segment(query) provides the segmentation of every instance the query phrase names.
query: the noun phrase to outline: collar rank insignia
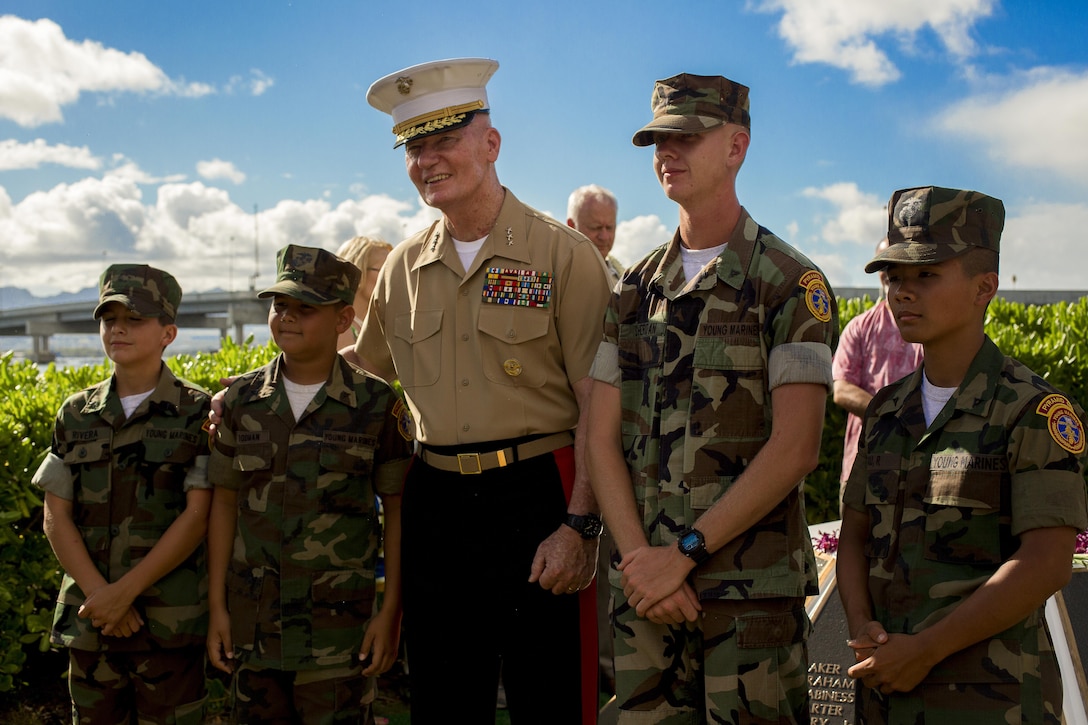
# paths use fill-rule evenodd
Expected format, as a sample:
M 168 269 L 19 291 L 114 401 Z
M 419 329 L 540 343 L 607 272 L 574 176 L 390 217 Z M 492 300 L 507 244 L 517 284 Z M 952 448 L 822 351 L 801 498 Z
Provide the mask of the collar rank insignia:
M 511 227 L 507 227 L 505 231 L 506 240 L 507 246 L 512 246 L 514 243 L 513 233 Z
M 549 307 L 552 284 L 551 273 L 524 269 L 512 269 L 493 267 L 487 269 L 485 283 L 483 289 L 483 301 L 497 304 L 545 308 Z

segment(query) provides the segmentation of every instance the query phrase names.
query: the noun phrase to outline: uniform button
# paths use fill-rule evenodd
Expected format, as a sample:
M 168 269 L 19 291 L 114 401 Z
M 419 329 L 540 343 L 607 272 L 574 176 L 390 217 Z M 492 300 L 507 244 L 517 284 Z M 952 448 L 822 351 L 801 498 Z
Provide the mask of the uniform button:
M 461 340 L 463 341 L 467 341 L 469 340 L 469 336 L 467 333 L 463 333 L 461 336 Z
M 167 449 L 163 452 L 165 456 L 170 456 L 174 453 L 173 449 Z
M 80 458 L 84 458 L 87 456 L 87 452 L 85 448 L 80 448 L 79 450 L 78 457 Z
M 516 334 L 515 330 L 511 329 L 506 332 L 508 338 L 512 339 L 516 338 Z
M 460 293 L 462 297 L 464 297 L 468 295 L 468 290 L 466 289 L 462 289 Z
M 469 431 L 470 427 L 467 423 L 462 426 L 462 430 L 466 432 Z
M 462 386 L 468 386 L 469 384 L 469 380 L 466 378 L 461 381 Z
M 118 536 L 120 532 L 120 527 L 118 526 L 111 526 L 110 529 L 111 536 Z

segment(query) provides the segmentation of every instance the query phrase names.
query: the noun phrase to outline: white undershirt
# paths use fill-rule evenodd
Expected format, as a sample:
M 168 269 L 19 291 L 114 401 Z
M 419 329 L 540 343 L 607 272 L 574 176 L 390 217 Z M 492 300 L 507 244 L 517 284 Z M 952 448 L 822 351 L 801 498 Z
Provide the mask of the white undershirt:
M 723 252 L 728 244 L 722 244 L 717 246 L 706 249 L 694 250 L 681 246 L 681 255 L 685 278 L 689 283 L 698 279 L 704 269 Z
M 921 389 L 923 400 L 923 409 L 926 426 L 929 426 L 955 392 L 958 386 L 946 388 L 933 385 L 924 374 Z
M 477 240 L 469 242 L 465 242 L 453 239 L 454 245 L 463 267 L 467 271 L 487 239 L 487 235 Z
M 154 388 L 145 392 L 123 397 L 120 399 L 125 416 L 128 419 L 144 400 L 145 400 L 154 392 Z
M 296 422 L 299 420 L 309 404 L 313 399 L 318 391 L 325 385 L 325 382 L 306 385 L 297 384 L 284 377 L 285 388 Z

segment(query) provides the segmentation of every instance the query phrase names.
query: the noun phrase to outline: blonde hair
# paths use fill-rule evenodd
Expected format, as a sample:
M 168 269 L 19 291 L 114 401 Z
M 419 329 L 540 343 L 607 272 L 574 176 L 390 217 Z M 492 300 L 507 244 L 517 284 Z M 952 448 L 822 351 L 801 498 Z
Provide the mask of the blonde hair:
M 356 236 L 343 243 L 336 252 L 338 257 L 353 264 L 360 269 L 365 277 L 367 270 L 367 264 L 372 253 L 379 248 L 387 252 L 392 250 L 392 245 L 383 240 L 364 236 Z

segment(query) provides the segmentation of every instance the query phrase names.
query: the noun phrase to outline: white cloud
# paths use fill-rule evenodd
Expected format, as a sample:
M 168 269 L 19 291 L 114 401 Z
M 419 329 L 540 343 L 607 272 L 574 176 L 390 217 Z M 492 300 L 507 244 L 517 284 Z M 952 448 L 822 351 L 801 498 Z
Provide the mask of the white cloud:
M 359 234 L 383 238 L 395 244 L 438 218 L 438 212 L 415 199 L 405 202 L 382 194 L 347 200 L 333 207 L 327 200 L 285 200 L 257 215 L 232 200 L 228 191 L 198 182 L 180 183 L 173 179 L 154 180 L 125 159 L 114 159 L 122 164 L 102 175 L 32 193 L 15 205 L 4 188 L 0 187 L 0 272 L 0 286 L 13 285 L 43 295 L 92 287 L 106 264 L 122 261 L 139 261 L 159 265 L 175 274 L 186 291 L 203 291 L 215 288 L 245 290 L 257 262 L 260 285 L 272 279 L 276 250 L 291 242 L 334 250 L 345 240 Z M 143 193 L 141 186 L 157 182 L 153 197 Z
M 208 83 L 187 81 L 183 78 L 173 79 L 140 52 L 123 52 L 93 40 L 76 41 L 68 38 L 57 23 L 49 19 L 29 20 L 10 15 L 0 16 L 0 116 L 27 128 L 63 121 L 63 107 L 77 102 L 83 93 L 151 93 L 191 98 L 198 98 L 216 93 L 218 89 Z M 273 84 L 273 80 L 255 69 L 249 82 L 250 92 L 258 96 Z
M 251 69 L 249 79 L 239 75 L 232 76 L 224 88 L 224 92 L 229 94 L 242 93 L 248 93 L 253 96 L 261 96 L 275 84 L 275 79 L 258 69 Z
M 657 247 L 670 241 L 673 233 L 668 229 L 657 215 L 644 215 L 628 220 L 619 222 L 617 226 L 616 239 L 611 254 L 627 267 L 638 261 L 649 252 Z
M 237 168 L 233 163 L 216 158 L 209 161 L 199 161 L 196 165 L 196 169 L 199 175 L 206 179 L 212 180 L 219 179 L 227 179 L 237 185 L 243 183 L 247 176 Z
M 1088 248 L 1084 243 L 1084 231 L 1088 226 L 1088 203 L 1031 203 L 1018 210 L 1016 215 L 1007 218 L 1001 241 L 1001 287 L 1025 290 L 1084 290 L 1084 271 L 1088 266 Z M 1011 282 L 1014 275 L 1016 279 L 1015 287 Z
M 27 143 L 21 143 L 13 139 L 0 141 L 0 171 L 6 171 L 22 169 L 37 169 L 43 164 L 53 164 L 67 167 L 94 170 L 99 169 L 102 164 L 101 159 L 94 156 L 86 146 L 76 147 L 60 144 L 51 146 L 43 139 L 39 138 Z
M 1004 165 L 1058 174 L 1073 181 L 1088 183 L 1088 71 L 1075 72 L 1057 68 L 1039 67 L 1012 78 L 996 80 L 1002 90 L 972 97 L 955 104 L 940 114 L 937 123 L 940 131 L 986 146 L 990 158 Z
M 946 50 L 961 59 L 972 55 L 977 49 L 969 33 L 975 22 L 990 15 L 997 0 L 763 0 L 754 6 L 758 11 L 782 13 L 777 32 L 794 51 L 793 60 L 798 63 L 823 63 L 849 72 L 853 82 L 875 87 L 898 80 L 901 73 L 877 42 L 891 35 L 910 53 L 920 31 L 927 28 L 937 35 Z
M 818 218 L 817 223 L 822 222 L 820 234 L 822 240 L 834 245 L 845 243 L 856 244 L 875 248 L 876 243 L 887 233 L 887 204 L 874 195 L 862 192 L 854 182 L 841 182 L 819 188 L 809 187 L 803 190 L 803 196 L 828 201 L 835 209 L 834 216 L 829 219 Z

